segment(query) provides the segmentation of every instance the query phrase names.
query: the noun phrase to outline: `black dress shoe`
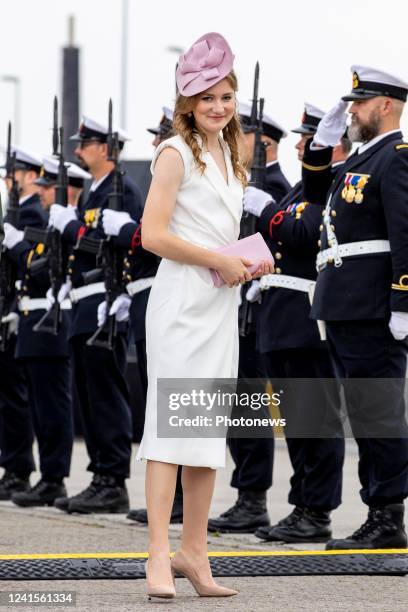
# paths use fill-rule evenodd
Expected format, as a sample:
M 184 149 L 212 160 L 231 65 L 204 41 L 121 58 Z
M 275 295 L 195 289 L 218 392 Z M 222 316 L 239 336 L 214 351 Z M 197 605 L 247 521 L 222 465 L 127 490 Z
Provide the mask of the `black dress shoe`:
M 364 524 L 348 538 L 342 539 L 333 539 L 328 542 L 326 546 L 326 550 L 373 549 L 407 548 L 407 537 L 403 521 L 404 515 L 404 503 L 396 503 L 380 507 L 373 507 L 369 509 L 368 517 Z
M 267 541 L 279 541 L 287 543 L 294 543 L 325 542 L 332 536 L 330 525 L 330 512 L 309 508 L 305 508 L 303 512 L 290 523 L 281 525 L 277 524 L 270 529 L 268 536 Z
M 183 523 L 183 493 L 175 493 L 175 495 L 171 514 L 170 521 L 171 524 Z M 147 509 L 138 509 L 134 510 L 130 510 L 127 516 L 128 519 L 137 522 L 145 524 L 149 523 L 148 522 L 147 513 Z
M 229 509 L 217 518 L 209 519 L 208 524 L 208 531 L 212 532 L 229 533 L 253 533 L 260 527 L 270 525 L 270 521 L 266 506 L 266 491 L 239 491 L 239 495 L 235 504 Z
M 93 513 L 127 513 L 129 510 L 129 501 L 127 489 L 124 484 L 119 484 L 115 477 L 109 476 L 101 476 L 95 486 L 95 490 L 88 495 L 70 499 L 68 506 L 68 512 L 72 513 L 74 512 L 86 514 Z
M 27 491 L 14 493 L 11 498 L 12 502 L 17 505 L 23 507 L 48 506 L 53 506 L 56 498 L 66 495 L 66 490 L 64 484 L 46 481 L 45 479 L 41 478 L 37 484 Z
M 29 477 L 27 476 L 23 477 L 15 473 L 10 471 L 6 471 L 3 476 L 0 480 L 0 500 L 10 500 L 13 493 L 25 491 L 29 490 L 30 486 Z
M 255 531 L 255 536 L 266 541 L 269 541 L 269 535 L 272 529 L 273 530 L 278 526 L 290 526 L 299 519 L 302 515 L 304 511 L 303 507 L 296 506 L 292 512 L 287 516 L 282 519 L 275 525 L 271 527 L 270 525 L 261 527 Z
M 85 489 L 79 493 L 73 496 L 69 497 L 68 496 L 58 497 L 54 502 L 55 507 L 66 512 L 69 512 L 69 506 L 70 502 L 74 500 L 78 500 L 87 499 L 93 496 L 96 491 L 97 486 L 101 478 L 99 474 L 95 474 L 89 486 Z

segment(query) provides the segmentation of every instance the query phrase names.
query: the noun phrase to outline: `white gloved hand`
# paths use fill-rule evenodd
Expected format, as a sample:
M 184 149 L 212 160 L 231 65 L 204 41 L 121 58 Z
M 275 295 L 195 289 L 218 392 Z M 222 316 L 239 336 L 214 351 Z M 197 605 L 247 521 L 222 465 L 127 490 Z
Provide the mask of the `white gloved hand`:
M 3 242 L 4 248 L 11 249 L 24 239 L 24 232 L 17 229 L 14 226 L 7 222 L 4 222 L 4 230 L 5 234 Z
M 50 310 L 55 302 L 55 300 L 51 286 L 47 291 L 46 294 L 47 306 L 47 310 Z
M 389 328 L 393 336 L 397 340 L 404 340 L 408 335 L 408 312 L 392 312 L 389 324 Z
M 116 319 L 119 323 L 125 321 L 129 319 L 129 310 L 131 302 L 131 298 L 126 294 L 122 294 L 115 299 L 109 311 L 109 316 L 116 315 Z M 108 302 L 104 301 L 99 304 L 97 311 L 97 315 L 98 327 L 102 327 L 105 323 L 107 318 L 107 303 Z
M 347 118 L 346 111 L 348 104 L 346 101 L 340 100 L 334 107 L 323 116 L 318 125 L 316 133 L 313 138 L 313 143 L 319 146 L 326 147 L 330 146 L 333 147 L 339 143 L 345 132 L 347 124 Z
M 98 327 L 102 327 L 105 323 L 107 316 L 107 303 L 108 302 L 104 301 L 98 305 L 97 314 L 97 323 Z
M 259 218 L 266 205 L 274 201 L 273 197 L 265 191 L 256 188 L 252 186 L 247 186 L 244 192 L 243 201 L 243 207 L 245 212 L 250 213 Z
M 128 223 L 133 221 L 128 212 L 121 212 L 108 209 L 105 209 L 102 214 L 102 221 L 103 229 L 106 235 L 117 236 L 124 225 Z
M 246 293 L 246 298 L 248 302 L 252 303 L 258 301 L 260 304 L 261 298 L 261 292 L 260 281 L 258 280 L 254 280 Z
M 2 316 L 1 323 L 9 324 L 8 325 L 8 330 L 10 334 L 15 334 L 18 330 L 19 318 L 18 314 L 14 312 L 10 312 L 9 314 L 3 317 Z
M 56 229 L 62 234 L 67 225 L 72 221 L 77 219 L 76 208 L 70 205 L 66 207 L 62 206 L 58 204 L 53 204 L 50 208 L 49 222 L 49 226 L 52 226 Z
M 62 284 L 57 296 L 57 299 L 60 304 L 67 298 L 72 288 L 72 283 L 70 279 L 68 279 Z
M 130 296 L 126 294 L 122 294 L 117 297 L 110 308 L 109 315 L 116 315 L 116 320 L 119 322 L 123 322 L 129 320 L 129 312 L 130 306 L 132 301 Z

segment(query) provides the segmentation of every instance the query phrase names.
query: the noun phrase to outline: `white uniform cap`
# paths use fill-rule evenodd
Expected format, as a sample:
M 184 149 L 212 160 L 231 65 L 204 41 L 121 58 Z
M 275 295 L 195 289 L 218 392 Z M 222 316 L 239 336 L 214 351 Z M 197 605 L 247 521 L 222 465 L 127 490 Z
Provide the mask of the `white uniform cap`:
M 351 65 L 352 77 L 352 89 L 351 93 L 343 97 L 343 100 L 350 101 L 361 99 L 369 99 L 378 96 L 385 96 L 398 99 L 405 102 L 407 98 L 408 88 L 408 83 L 389 73 L 371 67 L 359 65 Z
M 70 137 L 70 140 L 79 140 L 77 141 L 85 140 L 106 141 L 108 133 L 108 124 L 97 120 L 86 115 L 82 115 L 81 123 L 77 133 Z M 118 133 L 119 141 L 123 143 L 130 140 L 130 136 L 122 129 L 116 126 L 113 126 L 112 131 Z
M 30 152 L 26 149 L 21 148 L 16 146 L 17 147 L 12 147 L 11 152 L 12 156 L 15 152 L 16 164 L 16 169 L 22 169 L 26 168 L 28 169 L 32 168 L 36 169 L 36 168 L 40 169 L 42 164 L 41 158 Z
M 304 106 L 304 112 L 301 121 L 301 125 L 291 131 L 295 133 L 306 134 L 314 134 L 320 121 L 326 112 L 313 105 L 305 101 Z
M 282 137 L 286 137 L 287 133 L 283 127 L 271 117 L 263 112 L 263 117 L 262 121 L 263 125 L 263 131 L 266 136 L 268 136 L 277 142 L 279 142 Z M 241 118 L 244 130 L 245 132 L 245 126 L 249 126 L 250 122 L 252 106 L 250 104 L 239 102 L 238 105 L 238 112 Z

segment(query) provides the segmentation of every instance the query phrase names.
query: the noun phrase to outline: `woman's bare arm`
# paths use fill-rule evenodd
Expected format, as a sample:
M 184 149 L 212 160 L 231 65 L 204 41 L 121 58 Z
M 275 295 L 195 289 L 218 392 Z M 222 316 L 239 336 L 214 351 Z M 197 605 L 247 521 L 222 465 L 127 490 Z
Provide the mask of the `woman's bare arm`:
M 146 202 L 143 216 L 141 233 L 143 248 L 165 258 L 188 264 L 211 268 L 218 270 L 226 283 L 231 286 L 253 278 L 246 268 L 252 263 L 239 257 L 229 257 L 195 245 L 171 233 L 168 229 L 175 204 L 178 190 L 181 185 L 184 175 L 184 166 L 181 156 L 175 148 L 167 147 L 162 152 L 156 161 L 154 174 Z
M 174 208 L 178 190 L 182 182 L 184 174 L 184 166 L 181 156 L 175 148 L 166 147 L 157 159 L 153 176 L 144 211 L 141 234 L 143 247 L 162 257 L 189 264 L 215 268 L 218 262 L 219 255 L 209 250 L 194 245 L 169 232 L 168 228 Z

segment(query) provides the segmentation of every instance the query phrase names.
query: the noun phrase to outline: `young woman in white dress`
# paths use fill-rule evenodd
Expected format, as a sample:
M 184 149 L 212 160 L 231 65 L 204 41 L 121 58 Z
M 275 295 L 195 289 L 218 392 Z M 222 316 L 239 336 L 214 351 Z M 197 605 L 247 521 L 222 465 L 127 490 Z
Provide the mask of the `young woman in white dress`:
M 162 257 L 149 299 L 146 317 L 148 388 L 145 429 L 138 455 L 138 459 L 147 459 L 146 489 L 149 535 L 149 560 L 146 567 L 148 596 L 172 598 L 176 594 L 171 575 L 176 571 L 187 577 L 201 596 L 227 596 L 237 594 L 234 590 L 217 585 L 212 576 L 207 553 L 207 523 L 217 467 L 225 466 L 226 443 L 224 438 L 157 438 L 157 378 L 232 378 L 237 376 L 238 356 L 238 305 L 235 286 L 272 271 L 269 263 L 264 262 L 252 277 L 248 270 L 249 260 L 217 254 L 212 250 L 238 240 L 240 224 L 245 171 L 239 160 L 238 143 L 241 133 L 236 108 L 237 81 L 232 69 L 234 57 L 225 39 L 219 34 L 211 33 L 202 37 L 181 57 L 177 73 L 179 92 L 175 107 L 173 124 L 177 135 L 165 141 L 157 148 L 152 164 L 153 177 L 144 212 L 142 226 L 142 242 L 144 247 Z M 183 505 L 183 529 L 180 547 L 170 565 L 168 531 L 178 465 L 182 465 Z M 214 287 L 209 268 L 216 269 L 226 283 L 220 288 Z

